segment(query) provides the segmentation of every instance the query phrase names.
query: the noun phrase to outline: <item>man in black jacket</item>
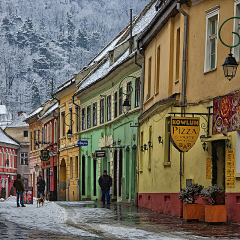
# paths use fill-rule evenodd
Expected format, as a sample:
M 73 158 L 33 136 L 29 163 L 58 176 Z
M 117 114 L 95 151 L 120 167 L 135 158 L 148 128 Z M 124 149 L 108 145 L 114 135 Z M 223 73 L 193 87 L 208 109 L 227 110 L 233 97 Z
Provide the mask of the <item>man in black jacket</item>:
M 27 207 L 24 204 L 24 199 L 23 194 L 24 188 L 23 184 L 21 180 L 21 175 L 19 174 L 17 174 L 17 178 L 14 182 L 13 185 L 16 189 L 17 197 L 17 207 L 20 207 L 19 202 L 19 194 L 21 197 L 21 203 L 22 207 Z
M 41 178 L 43 177 L 40 175 L 39 174 L 39 179 L 37 183 L 38 189 L 38 198 L 40 198 L 41 196 L 41 198 L 45 196 L 44 192 L 45 188 L 45 180 Z
M 107 175 L 107 171 L 105 169 L 103 173 L 103 174 L 99 179 L 99 186 L 101 187 L 102 195 L 102 201 L 104 206 L 105 204 L 105 195 L 107 195 L 107 203 L 110 204 L 110 197 L 109 192 L 110 188 L 112 185 L 112 180 L 111 176 Z

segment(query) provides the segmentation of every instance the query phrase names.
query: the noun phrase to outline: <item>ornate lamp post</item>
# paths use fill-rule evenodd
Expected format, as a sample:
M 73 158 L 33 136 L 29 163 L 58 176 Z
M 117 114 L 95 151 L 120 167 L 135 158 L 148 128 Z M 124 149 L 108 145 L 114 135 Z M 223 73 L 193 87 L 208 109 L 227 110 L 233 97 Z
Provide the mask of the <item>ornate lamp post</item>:
M 79 118 L 79 115 L 78 114 L 73 112 L 69 112 L 65 117 L 64 120 L 64 124 L 68 126 L 69 128 L 68 132 L 67 133 L 67 138 L 70 140 L 72 137 L 72 129 L 71 128 L 74 124 L 74 119 L 73 121 L 70 117 L 70 124 L 67 124 L 65 118 L 66 120 L 66 118 L 70 113 L 71 115 L 74 114 Z
M 221 37 L 221 30 L 224 24 L 228 21 L 232 19 L 240 19 L 240 17 L 232 17 L 230 18 L 229 18 L 223 22 L 219 29 L 219 38 L 222 44 L 230 48 L 230 52 L 223 65 L 222 64 L 223 68 L 225 77 L 226 77 L 230 82 L 232 78 L 235 77 L 238 65 L 239 65 L 234 57 L 233 58 L 232 52 L 232 48 L 237 47 L 240 43 L 240 37 L 238 33 L 236 32 L 231 32 L 234 34 L 238 36 L 238 43 L 232 46 L 228 45 L 224 43 Z

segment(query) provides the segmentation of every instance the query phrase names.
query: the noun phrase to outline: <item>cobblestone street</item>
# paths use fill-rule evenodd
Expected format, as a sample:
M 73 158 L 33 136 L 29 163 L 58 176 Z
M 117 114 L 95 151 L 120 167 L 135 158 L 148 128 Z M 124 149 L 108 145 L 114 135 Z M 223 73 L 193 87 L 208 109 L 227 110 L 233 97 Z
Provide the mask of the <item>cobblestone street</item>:
M 182 219 L 155 213 L 142 208 L 137 208 L 129 204 L 120 204 L 114 203 L 109 206 L 102 206 L 101 202 L 58 202 L 57 203 L 47 202 L 42 208 L 36 208 L 36 205 L 29 205 L 25 208 L 16 208 L 15 202 L 0 202 L 0 208 L 1 212 L 0 219 L 0 233 L 1 239 L 67 239 L 71 240 L 78 239 L 88 240 L 99 239 L 215 239 L 240 239 L 240 226 L 236 224 L 232 224 L 210 225 L 203 222 L 186 222 Z M 59 221 L 60 215 L 63 220 Z

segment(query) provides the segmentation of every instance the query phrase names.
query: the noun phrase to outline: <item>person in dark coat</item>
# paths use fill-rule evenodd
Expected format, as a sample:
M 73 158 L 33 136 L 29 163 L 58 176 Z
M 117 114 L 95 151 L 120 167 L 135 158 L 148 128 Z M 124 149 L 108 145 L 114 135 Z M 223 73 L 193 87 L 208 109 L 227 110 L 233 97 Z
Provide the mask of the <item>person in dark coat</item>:
M 20 207 L 19 200 L 19 194 L 21 197 L 21 203 L 22 207 L 27 207 L 24 204 L 24 199 L 23 194 L 24 188 L 23 184 L 21 180 L 21 175 L 19 174 L 17 174 L 17 178 L 14 182 L 13 185 L 16 189 L 17 197 L 17 207 Z
M 44 192 L 45 188 L 45 180 L 41 178 L 43 177 L 40 175 L 39 174 L 39 179 L 37 183 L 38 189 L 38 198 L 43 197 L 45 196 Z M 42 197 L 40 196 L 42 195 Z
M 104 206 L 105 204 L 105 195 L 107 195 L 107 204 L 110 204 L 110 197 L 109 192 L 110 188 L 112 185 L 112 180 L 111 176 L 107 175 L 107 170 L 104 170 L 103 174 L 99 179 L 99 186 L 101 187 L 102 195 L 102 201 Z

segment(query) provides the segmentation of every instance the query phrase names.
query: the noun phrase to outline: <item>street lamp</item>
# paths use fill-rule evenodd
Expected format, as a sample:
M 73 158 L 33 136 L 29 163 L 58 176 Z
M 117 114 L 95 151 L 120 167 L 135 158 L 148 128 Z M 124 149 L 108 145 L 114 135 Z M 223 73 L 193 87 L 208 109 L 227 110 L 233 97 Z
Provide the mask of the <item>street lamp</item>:
M 127 114 L 129 111 L 131 106 L 130 103 L 127 98 L 126 98 L 122 106 L 123 106 L 123 110 L 124 114 Z
M 67 133 L 67 138 L 70 140 L 72 137 L 72 132 L 71 128 L 74 124 L 74 119 L 73 121 L 70 117 L 70 124 L 67 124 L 66 122 L 66 118 L 70 113 L 71 115 L 74 114 L 79 118 L 79 115 L 78 114 L 73 112 L 69 112 L 64 118 L 64 124 L 68 126 L 69 128 L 68 132 Z
M 226 57 L 224 64 L 222 65 L 223 67 L 224 75 L 230 82 L 232 78 L 235 77 L 238 65 L 239 65 L 234 57 L 233 58 L 232 52 L 232 48 L 237 47 L 240 43 L 240 35 L 236 32 L 231 32 L 234 34 L 238 36 L 238 43 L 232 46 L 225 43 L 223 41 L 221 37 L 221 30 L 224 24 L 228 21 L 232 19 L 240 19 L 240 17 L 231 17 L 229 18 L 223 22 L 219 29 L 219 38 L 222 44 L 230 48 L 230 53 L 227 58 Z
M 70 140 L 72 137 L 72 131 L 69 127 L 69 129 L 67 133 L 67 138 Z

